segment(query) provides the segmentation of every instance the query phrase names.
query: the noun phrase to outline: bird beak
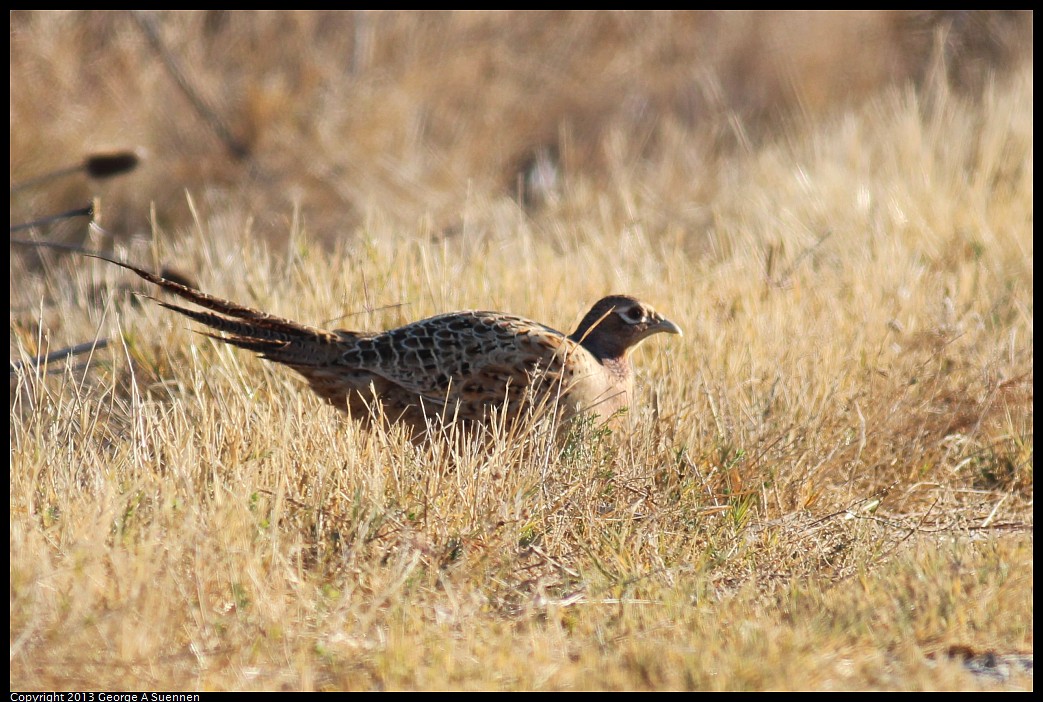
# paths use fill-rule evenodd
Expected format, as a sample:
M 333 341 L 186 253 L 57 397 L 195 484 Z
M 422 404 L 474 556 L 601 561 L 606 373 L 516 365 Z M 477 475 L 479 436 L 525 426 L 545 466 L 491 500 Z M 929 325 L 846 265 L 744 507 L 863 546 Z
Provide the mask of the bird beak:
M 683 336 L 683 332 L 679 326 L 667 319 L 663 318 L 649 329 L 649 333 L 669 333 Z

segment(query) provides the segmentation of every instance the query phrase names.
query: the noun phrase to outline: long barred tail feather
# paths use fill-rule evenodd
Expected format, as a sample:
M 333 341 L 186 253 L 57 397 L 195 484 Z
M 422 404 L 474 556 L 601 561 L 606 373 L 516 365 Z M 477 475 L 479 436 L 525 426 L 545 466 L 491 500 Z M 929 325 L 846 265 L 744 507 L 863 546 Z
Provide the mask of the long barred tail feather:
M 338 353 L 336 345 L 342 337 L 329 331 L 296 322 L 205 293 L 197 289 L 104 254 L 71 245 L 52 242 L 12 239 L 12 243 L 71 251 L 110 263 L 130 271 L 147 281 L 210 312 L 189 309 L 172 303 L 155 300 L 162 306 L 228 336 L 223 336 L 204 332 L 208 336 L 232 345 L 262 354 L 264 358 L 293 366 L 311 366 L 327 362 Z
M 188 309 L 175 304 L 157 300 L 158 304 L 218 331 L 241 337 L 248 337 L 278 342 L 305 341 L 321 342 L 333 341 L 337 338 L 328 331 L 310 327 L 277 317 L 269 316 L 262 319 L 230 319 L 215 313 Z

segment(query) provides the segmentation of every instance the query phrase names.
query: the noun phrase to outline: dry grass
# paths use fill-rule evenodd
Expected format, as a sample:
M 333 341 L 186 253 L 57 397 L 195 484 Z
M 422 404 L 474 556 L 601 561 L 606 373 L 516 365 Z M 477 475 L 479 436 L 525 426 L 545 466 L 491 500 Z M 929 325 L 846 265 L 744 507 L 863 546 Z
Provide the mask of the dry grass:
M 772 71 L 747 69 L 760 101 L 727 83 L 733 60 L 769 64 L 737 36 L 756 42 L 793 33 L 793 25 L 745 15 L 523 15 L 509 23 L 495 15 L 166 15 L 163 34 L 208 94 L 250 108 L 231 122 L 250 136 L 245 160 L 230 160 L 174 93 L 162 67 L 125 17 L 51 13 L 12 16 L 12 181 L 77 161 L 94 148 L 146 144 L 151 156 L 142 172 L 94 185 L 61 184 L 12 200 L 12 221 L 34 218 L 100 193 L 111 244 L 137 262 L 187 270 L 205 290 L 313 324 L 378 329 L 457 307 L 500 308 L 568 328 L 605 292 L 634 292 L 686 329 L 683 339 L 652 339 L 638 350 L 640 400 L 621 432 L 580 431 L 560 446 L 545 425 L 490 452 L 467 446 L 412 446 L 398 432 L 364 432 L 314 398 L 292 374 L 205 339 L 158 305 L 126 296 L 124 273 L 100 262 L 46 254 L 11 272 L 11 360 L 102 337 L 112 340 L 85 365 L 22 366 L 11 378 L 11 689 L 1032 689 L 1032 675 L 974 676 L 951 651 L 1029 653 L 1033 645 L 1033 67 L 1011 57 L 1025 28 L 1015 23 L 972 57 L 997 67 L 998 77 L 981 77 L 952 55 L 918 50 L 898 15 L 860 18 L 894 32 L 886 64 L 856 86 L 847 72 L 779 83 L 794 89 L 771 95 Z M 520 208 L 510 187 L 518 158 L 548 144 L 561 160 L 562 180 L 537 207 Z M 682 39 L 708 23 L 730 50 L 695 60 Z M 310 38 L 308 60 L 279 62 L 302 45 L 274 41 L 271 32 Z M 629 92 L 620 87 L 659 64 L 673 67 Z M 837 29 L 822 56 L 840 56 L 848 35 Z M 849 15 L 806 20 L 851 30 Z M 951 26 L 931 30 L 927 47 L 945 45 Z M 580 47 L 560 54 L 531 51 L 545 42 Z M 65 102 L 58 87 L 106 99 Z M 351 34 L 323 24 L 334 20 L 363 24 Z M 563 84 L 539 91 L 549 68 Z M 220 83 L 199 67 L 222 66 Z

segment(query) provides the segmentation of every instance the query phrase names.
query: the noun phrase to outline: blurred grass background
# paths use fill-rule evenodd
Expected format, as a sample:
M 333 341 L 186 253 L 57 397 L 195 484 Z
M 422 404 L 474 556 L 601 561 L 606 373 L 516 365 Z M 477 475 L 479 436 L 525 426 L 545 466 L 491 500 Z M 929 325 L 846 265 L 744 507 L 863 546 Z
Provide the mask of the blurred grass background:
M 402 12 L 362 11 L 44 12 L 14 11 L 11 15 L 11 177 L 14 182 L 82 159 L 85 152 L 137 148 L 146 159 L 133 179 L 114 180 L 99 190 L 71 179 L 12 200 L 12 223 L 102 194 L 107 223 L 122 233 L 146 231 L 152 206 L 159 222 L 176 227 L 189 221 L 183 191 L 205 192 L 213 211 L 249 206 L 258 232 L 276 238 L 286 235 L 288 212 L 298 207 L 313 237 L 332 242 L 346 237 L 375 209 L 409 226 L 426 217 L 435 236 L 462 228 L 461 203 L 503 196 L 541 206 L 562 187 L 610 187 L 616 169 L 639 173 L 648 188 L 676 209 L 711 199 L 722 189 L 717 163 L 800 127 L 808 127 L 895 86 L 943 81 L 966 95 L 978 94 L 991 77 L 1031 57 L 1032 14 L 1014 11 L 714 12 Z M 170 71 L 168 57 L 229 135 L 218 137 L 214 122 L 200 117 Z M 537 165 L 548 160 L 557 180 L 541 188 Z M 150 42 L 144 25 L 152 26 L 166 53 Z

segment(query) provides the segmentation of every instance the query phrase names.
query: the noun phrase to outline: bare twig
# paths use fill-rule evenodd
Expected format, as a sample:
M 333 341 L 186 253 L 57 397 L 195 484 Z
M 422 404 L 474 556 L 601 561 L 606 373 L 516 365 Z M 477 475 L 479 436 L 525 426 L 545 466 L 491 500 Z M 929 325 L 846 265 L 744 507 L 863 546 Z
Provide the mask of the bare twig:
M 241 160 L 248 155 L 248 147 L 235 136 L 230 128 L 208 101 L 191 84 L 177 59 L 167 47 L 162 38 L 151 14 L 141 10 L 130 10 L 131 16 L 144 34 L 170 74 L 199 116 L 216 134 L 234 159 Z
M 10 375 L 14 375 L 28 368 L 36 369 L 64 359 L 105 348 L 109 343 L 109 339 L 101 338 L 93 341 L 83 343 L 68 347 L 25 361 L 11 361 L 10 366 Z
M 80 217 L 93 217 L 95 213 L 94 206 L 95 205 L 91 204 L 84 207 L 45 217 L 28 222 L 10 226 L 10 232 L 12 233 L 42 226 L 58 221 Z M 25 240 L 21 240 L 11 239 L 12 243 L 33 244 L 38 243 Z

